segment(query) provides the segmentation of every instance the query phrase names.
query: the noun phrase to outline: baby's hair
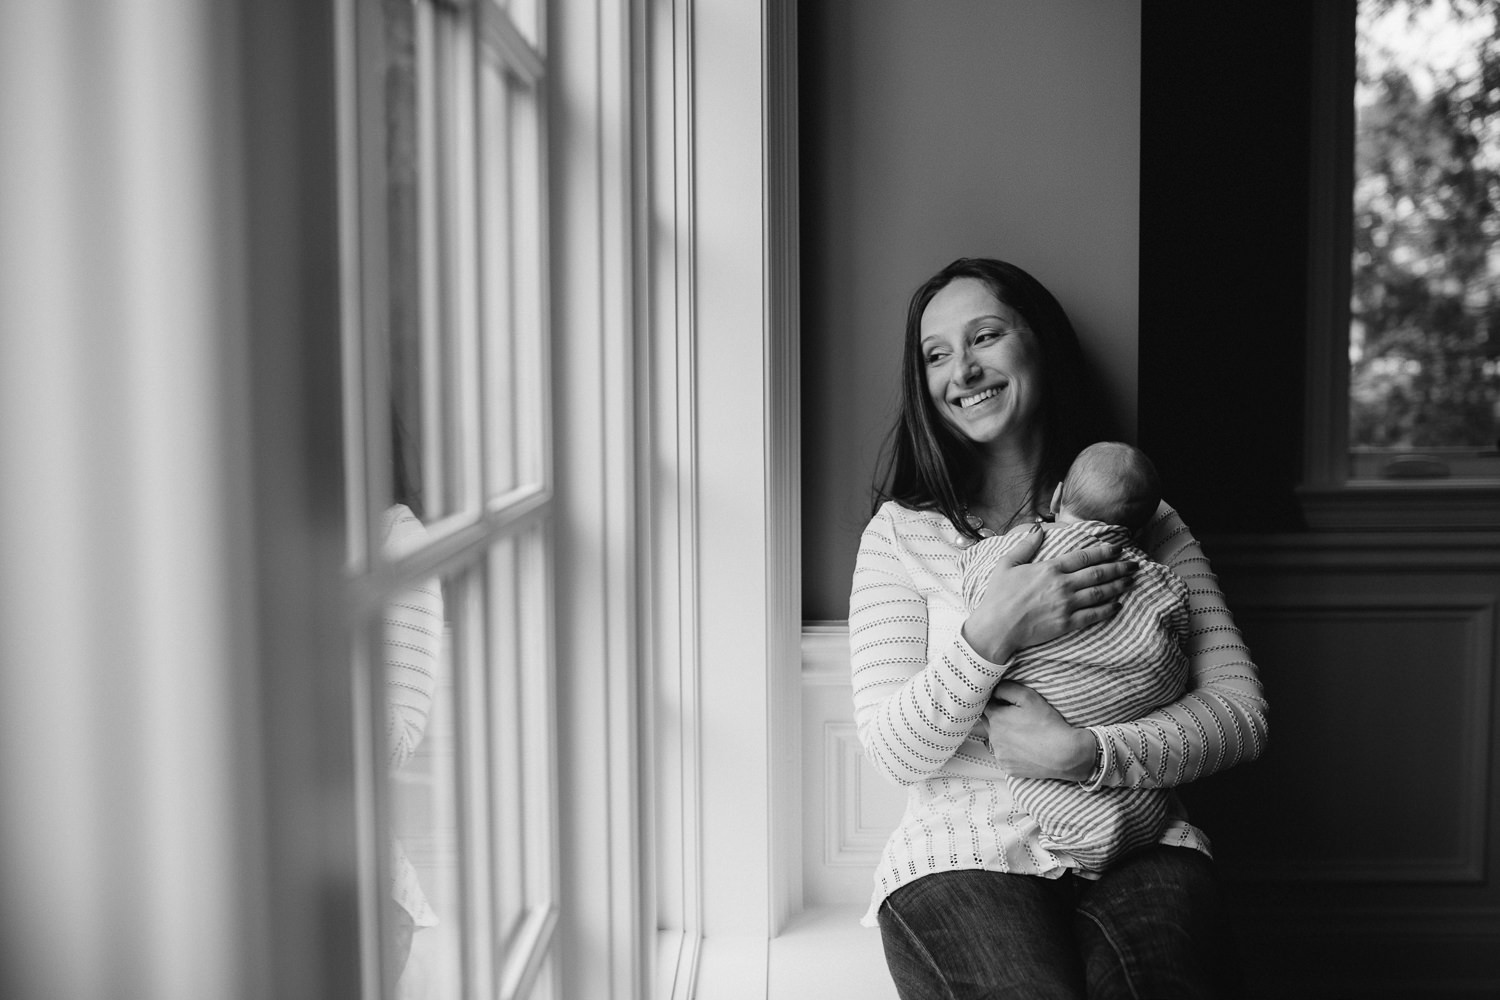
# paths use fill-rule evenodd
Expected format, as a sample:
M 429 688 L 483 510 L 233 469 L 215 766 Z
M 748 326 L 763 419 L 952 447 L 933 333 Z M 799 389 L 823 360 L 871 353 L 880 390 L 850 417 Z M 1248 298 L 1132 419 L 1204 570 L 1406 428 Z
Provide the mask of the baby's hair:
M 1138 449 L 1120 442 L 1099 442 L 1086 447 L 1072 463 L 1064 480 L 1059 505 L 1078 518 L 1124 526 L 1133 533 L 1144 527 L 1156 512 L 1161 496 L 1160 480 L 1154 465 L 1146 455 Z

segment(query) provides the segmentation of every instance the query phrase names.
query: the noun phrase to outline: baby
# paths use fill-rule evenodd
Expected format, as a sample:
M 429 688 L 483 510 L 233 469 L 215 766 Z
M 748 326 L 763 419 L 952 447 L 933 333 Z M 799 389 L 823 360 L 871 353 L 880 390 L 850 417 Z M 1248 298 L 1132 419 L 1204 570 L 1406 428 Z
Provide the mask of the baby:
M 1117 442 L 1091 444 L 1079 454 L 1051 499 L 1056 522 L 1042 525 L 1046 535 L 1035 562 L 1107 541 L 1123 545 L 1122 557 L 1140 565 L 1113 618 L 1018 652 L 1004 678 L 1032 687 L 1073 726 L 1093 726 L 1132 721 L 1179 698 L 1185 687 L 1189 662 L 1183 650 L 1189 619 L 1187 586 L 1182 579 L 1129 542 L 1154 517 L 1161 496 L 1155 467 L 1141 451 Z M 1158 841 L 1167 820 L 1168 793 L 1162 790 L 1103 787 L 1091 790 L 1071 781 L 1011 777 L 1008 781 L 1014 802 L 1038 822 L 1044 847 L 1069 857 L 1085 871 L 1101 872 L 1127 851 Z M 982 539 L 966 551 L 961 562 L 964 600 L 970 611 L 980 602 L 1000 556 L 1011 549 L 1030 528 L 1024 525 L 1006 534 Z

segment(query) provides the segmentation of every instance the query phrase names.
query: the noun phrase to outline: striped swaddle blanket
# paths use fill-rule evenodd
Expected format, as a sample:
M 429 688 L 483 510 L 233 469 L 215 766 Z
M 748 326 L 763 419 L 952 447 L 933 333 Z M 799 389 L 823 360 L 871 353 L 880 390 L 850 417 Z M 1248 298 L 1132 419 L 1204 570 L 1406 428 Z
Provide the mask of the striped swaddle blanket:
M 1188 675 L 1188 660 L 1182 645 L 1189 629 L 1188 587 L 1170 568 L 1150 561 L 1143 551 L 1128 544 L 1127 529 L 1092 521 L 1047 525 L 1043 545 L 1033 561 L 1041 561 L 1104 542 L 1125 544 L 1124 558 L 1136 561 L 1140 567 L 1117 615 L 1104 622 L 1022 650 L 1013 660 L 1004 678 L 1026 685 L 1046 699 L 1073 726 L 1097 726 L 1132 721 L 1181 697 Z M 1080 868 L 1101 872 L 1125 852 L 1157 841 L 1167 821 L 1168 794 L 1162 790 L 1103 787 L 1091 790 L 1071 781 L 1008 777 L 1012 799 L 1038 822 L 1044 847 L 1070 857 Z M 961 563 L 965 604 L 971 611 L 981 600 L 996 562 L 1022 537 L 1020 532 L 981 539 L 964 553 Z

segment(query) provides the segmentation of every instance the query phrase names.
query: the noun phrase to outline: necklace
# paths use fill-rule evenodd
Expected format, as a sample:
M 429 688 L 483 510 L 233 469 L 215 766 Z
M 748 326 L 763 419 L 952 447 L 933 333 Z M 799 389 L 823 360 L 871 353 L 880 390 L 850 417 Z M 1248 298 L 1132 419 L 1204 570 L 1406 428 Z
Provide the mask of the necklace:
M 971 528 L 976 529 L 982 538 L 994 536 L 997 532 L 987 527 L 982 518 L 970 512 L 968 504 L 965 502 L 962 507 L 961 513 L 967 525 Z M 1007 522 L 1006 528 L 1010 527 Z M 1013 516 L 1011 521 L 1015 521 Z
M 998 531 L 988 528 L 981 517 L 970 512 L 968 504 L 964 502 L 961 508 L 961 513 L 967 525 L 977 530 L 981 537 L 990 537 L 1008 531 L 1022 516 L 1025 505 L 1014 512 L 1004 523 Z M 1045 520 L 1039 516 L 1034 516 L 1033 520 L 1039 523 Z

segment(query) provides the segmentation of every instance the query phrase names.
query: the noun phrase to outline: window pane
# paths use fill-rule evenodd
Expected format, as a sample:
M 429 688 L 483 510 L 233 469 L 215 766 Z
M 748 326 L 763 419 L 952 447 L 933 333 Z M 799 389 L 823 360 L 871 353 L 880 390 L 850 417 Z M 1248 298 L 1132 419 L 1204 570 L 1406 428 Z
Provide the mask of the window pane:
M 489 670 L 492 725 L 490 729 L 494 766 L 494 869 L 496 878 L 495 917 L 498 939 L 502 942 L 515 938 L 525 912 L 524 739 L 525 717 L 522 710 L 522 683 L 521 670 L 523 617 L 517 575 L 517 554 L 512 543 L 495 546 L 490 557 L 491 640 Z
M 532 981 L 552 947 L 557 892 L 554 704 L 547 532 L 543 524 L 516 537 L 495 539 L 473 567 L 400 588 L 384 606 L 377 640 L 384 681 L 385 742 L 391 883 L 380 898 L 388 923 L 383 949 L 389 979 L 400 984 L 398 996 L 459 997 L 467 980 L 480 987 Z M 402 506 L 386 515 L 385 554 L 395 560 L 416 550 L 426 538 L 425 528 Z
M 480 67 L 480 99 L 484 278 L 482 283 L 487 447 L 486 493 L 492 498 L 520 486 L 542 482 L 546 372 L 540 347 L 541 220 L 542 186 L 536 159 L 540 149 L 536 90 L 508 71 L 489 52 Z
M 540 23 L 540 7 L 539 0 L 490 0 L 506 13 L 509 22 L 518 33 L 532 46 L 538 49 L 542 46 L 539 29 Z
M 388 975 L 400 978 L 399 994 L 445 998 L 462 996 L 462 949 L 468 923 L 464 887 L 470 883 L 461 848 L 461 721 L 457 665 L 464 646 L 472 642 L 473 621 L 465 611 L 470 580 L 461 575 L 440 582 L 434 578 L 403 589 L 387 606 L 381 631 L 385 678 L 391 859 L 391 897 L 395 905 L 391 930 L 386 942 Z M 391 547 L 400 546 L 401 534 L 392 536 Z
M 493 548 L 490 560 L 490 640 L 488 668 L 491 724 L 493 831 L 494 906 L 502 983 L 523 978 L 550 949 L 550 926 L 546 923 L 556 898 L 554 844 L 557 838 L 554 761 L 552 652 L 549 639 L 551 620 L 545 529 L 540 527 Z
M 1500 471 L 1500 266 L 1500 94 L 1490 87 L 1500 69 L 1495 3 L 1442 0 L 1361 0 L 1358 13 L 1353 268 L 1350 344 L 1350 449 L 1355 479 L 1492 475 Z
M 463 339 L 465 303 L 455 275 L 455 247 L 462 234 L 461 197 L 462 133 L 451 95 L 464 92 L 452 25 L 429 5 L 400 0 L 385 0 L 387 61 L 384 89 L 386 138 L 388 263 L 390 368 L 396 491 L 428 523 L 465 509 L 477 437 L 462 412 L 466 376 Z
M 481 292 L 484 303 L 484 353 L 486 369 L 487 460 L 486 489 L 488 496 L 503 494 L 520 484 L 517 464 L 515 302 L 513 264 L 514 215 L 512 210 L 510 157 L 512 125 L 503 74 L 491 60 L 484 59 L 480 71 L 480 94 L 484 279 Z

